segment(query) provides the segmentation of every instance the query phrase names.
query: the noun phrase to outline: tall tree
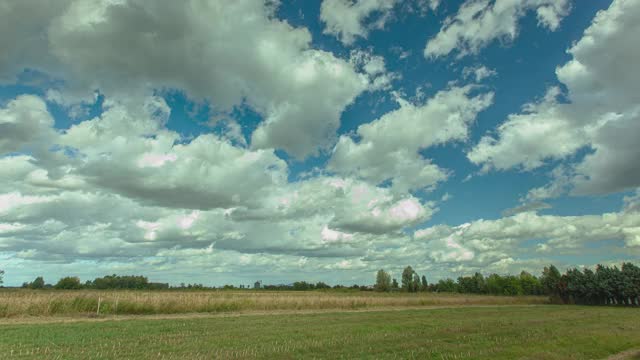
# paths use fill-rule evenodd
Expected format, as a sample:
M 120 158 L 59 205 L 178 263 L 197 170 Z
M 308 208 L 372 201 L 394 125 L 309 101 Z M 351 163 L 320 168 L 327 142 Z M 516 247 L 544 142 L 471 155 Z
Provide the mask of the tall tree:
M 428 291 L 428 283 L 426 277 L 423 275 L 421 278 L 421 291 Z
M 4 270 L 0 270 L 0 285 L 4 284 L 3 283 L 3 277 L 5 273 Z
M 413 276 L 415 272 L 412 268 L 411 266 L 408 266 L 403 270 L 401 282 L 402 280 L 402 286 L 403 290 L 410 292 L 412 292 L 413 286 Z
M 377 273 L 375 289 L 378 291 L 390 291 L 391 287 L 391 275 L 382 269 L 380 269 Z
M 414 272 L 412 288 L 413 292 L 417 292 L 420 290 L 421 284 L 420 276 L 415 272 Z
M 561 275 L 558 269 L 553 265 L 548 266 L 550 267 L 545 267 L 541 276 L 540 281 L 544 290 L 546 294 L 553 295 L 558 295 L 558 290 L 561 279 Z

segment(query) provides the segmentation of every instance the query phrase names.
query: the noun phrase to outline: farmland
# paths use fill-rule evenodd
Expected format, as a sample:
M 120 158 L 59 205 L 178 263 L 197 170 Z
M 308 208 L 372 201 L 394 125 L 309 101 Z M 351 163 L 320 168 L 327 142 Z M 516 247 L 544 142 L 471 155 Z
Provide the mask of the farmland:
M 204 316 L 174 315 L 163 319 L 144 317 L 135 318 L 107 317 L 101 319 L 77 318 L 14 318 L 0 320 L 0 359 L 52 358 L 66 359 L 103 358 L 177 359 L 248 358 L 367 358 L 400 359 L 419 358 L 452 359 L 598 359 L 627 350 L 640 347 L 640 313 L 634 308 L 539 305 L 534 306 L 508 305 L 504 306 L 460 306 L 452 308 L 373 311 L 333 311 L 313 313 L 280 312 L 275 315 L 230 313 Z

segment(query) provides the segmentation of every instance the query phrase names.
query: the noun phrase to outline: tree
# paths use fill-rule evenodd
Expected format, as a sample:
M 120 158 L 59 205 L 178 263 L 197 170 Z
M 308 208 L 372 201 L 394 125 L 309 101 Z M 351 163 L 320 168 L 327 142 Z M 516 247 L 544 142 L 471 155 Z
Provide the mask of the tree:
M 77 277 L 62 277 L 58 282 L 54 287 L 54 288 L 59 289 L 80 289 L 81 287 L 80 279 Z
M 399 285 L 396 279 L 394 278 L 393 277 L 392 283 L 391 285 L 392 289 L 398 289 L 399 287 Z
M 545 294 L 549 295 L 553 301 L 560 301 L 564 303 L 567 303 L 565 288 L 566 290 L 566 275 L 563 280 L 563 276 L 553 264 L 548 267 L 544 267 L 540 281 Z
M 298 281 L 293 283 L 293 290 L 300 291 L 313 290 L 315 287 L 315 285 L 311 283 L 307 283 L 306 281 Z
M 376 291 L 383 291 L 385 292 L 390 291 L 391 287 L 391 275 L 382 269 L 380 269 L 377 273 L 376 279 L 376 283 L 375 287 Z
M 402 280 L 402 286 L 403 290 L 410 292 L 412 292 L 413 286 L 413 276 L 415 272 L 412 268 L 411 266 L 408 266 L 403 270 L 401 282 Z
M 23 285 L 23 287 L 26 287 L 32 289 L 42 289 L 45 287 L 45 283 L 43 279 L 43 277 L 39 276 L 40 277 L 36 277 L 33 282 L 25 284 L 26 286 Z
M 4 270 L 0 270 L 0 285 L 4 284 L 3 283 L 3 277 L 5 273 Z
M 448 278 L 444 280 L 441 279 L 435 286 L 436 291 L 439 292 L 456 292 L 458 291 L 458 287 L 456 283 L 452 279 Z
M 528 295 L 538 295 L 542 293 L 542 286 L 538 278 L 529 273 L 523 270 L 520 274 L 520 284 L 522 288 L 523 294 Z
M 428 291 L 428 283 L 426 277 L 423 275 L 421 278 L 421 291 Z
M 420 290 L 421 284 L 420 276 L 415 272 L 414 273 L 412 285 L 412 290 L 413 292 L 417 292 Z

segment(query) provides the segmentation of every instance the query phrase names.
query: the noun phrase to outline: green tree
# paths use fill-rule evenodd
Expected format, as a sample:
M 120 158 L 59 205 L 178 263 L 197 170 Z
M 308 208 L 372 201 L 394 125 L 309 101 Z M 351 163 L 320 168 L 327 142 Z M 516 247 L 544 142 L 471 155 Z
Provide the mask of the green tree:
M 39 276 L 34 279 L 34 281 L 29 284 L 29 288 L 34 289 L 42 289 L 45 287 L 45 283 L 43 279 L 43 277 Z
M 415 271 L 414 273 L 412 285 L 412 290 L 413 292 L 417 292 L 420 291 L 421 283 L 420 277 Z
M 399 287 L 399 285 L 396 279 L 394 278 L 393 277 L 392 283 L 391 285 L 392 289 L 396 289 L 396 291 Z
M 528 295 L 538 295 L 542 293 L 542 286 L 538 278 L 531 274 L 523 270 L 520 274 L 520 283 L 522 290 L 523 294 Z
M 426 277 L 423 275 L 421 278 L 421 291 L 428 291 L 428 283 Z
M 458 291 L 458 287 L 456 283 L 453 279 L 448 278 L 443 280 L 443 279 L 439 280 L 435 288 L 437 292 L 456 292 Z
M 305 281 L 298 281 L 293 283 L 293 290 L 300 291 L 313 290 L 315 287 L 313 283 L 308 283 Z
M 520 281 L 518 277 L 511 275 L 506 276 L 502 277 L 502 290 L 501 294 L 504 295 L 514 296 L 523 294 L 523 289 L 522 289 Z
M 550 296 L 552 300 L 556 301 L 560 301 L 564 303 L 568 302 L 566 289 L 567 281 L 567 277 L 560 274 L 558 270 L 553 264 L 548 267 L 544 267 L 542 275 L 540 281 L 543 289 L 546 294 Z
M 411 266 L 408 266 L 403 270 L 401 282 L 402 281 L 402 289 L 408 292 L 412 292 L 413 288 L 413 276 L 415 272 L 412 268 Z
M 4 270 L 0 270 L 0 285 L 4 284 L 3 283 L 3 278 L 5 273 Z
M 388 273 L 382 269 L 380 269 L 377 273 L 376 279 L 376 283 L 375 287 L 376 291 L 381 291 L 386 292 L 391 290 L 391 277 L 389 273 Z
M 56 289 L 79 289 L 82 287 L 80 281 L 81 280 L 77 277 L 62 277 L 54 287 Z

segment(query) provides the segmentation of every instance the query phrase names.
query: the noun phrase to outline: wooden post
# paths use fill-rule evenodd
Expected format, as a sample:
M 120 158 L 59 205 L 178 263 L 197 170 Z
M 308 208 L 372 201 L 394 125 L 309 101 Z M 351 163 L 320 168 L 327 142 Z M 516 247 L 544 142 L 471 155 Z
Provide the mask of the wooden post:
M 99 297 L 98 302 L 96 315 L 99 315 L 100 308 L 101 302 L 101 297 Z

